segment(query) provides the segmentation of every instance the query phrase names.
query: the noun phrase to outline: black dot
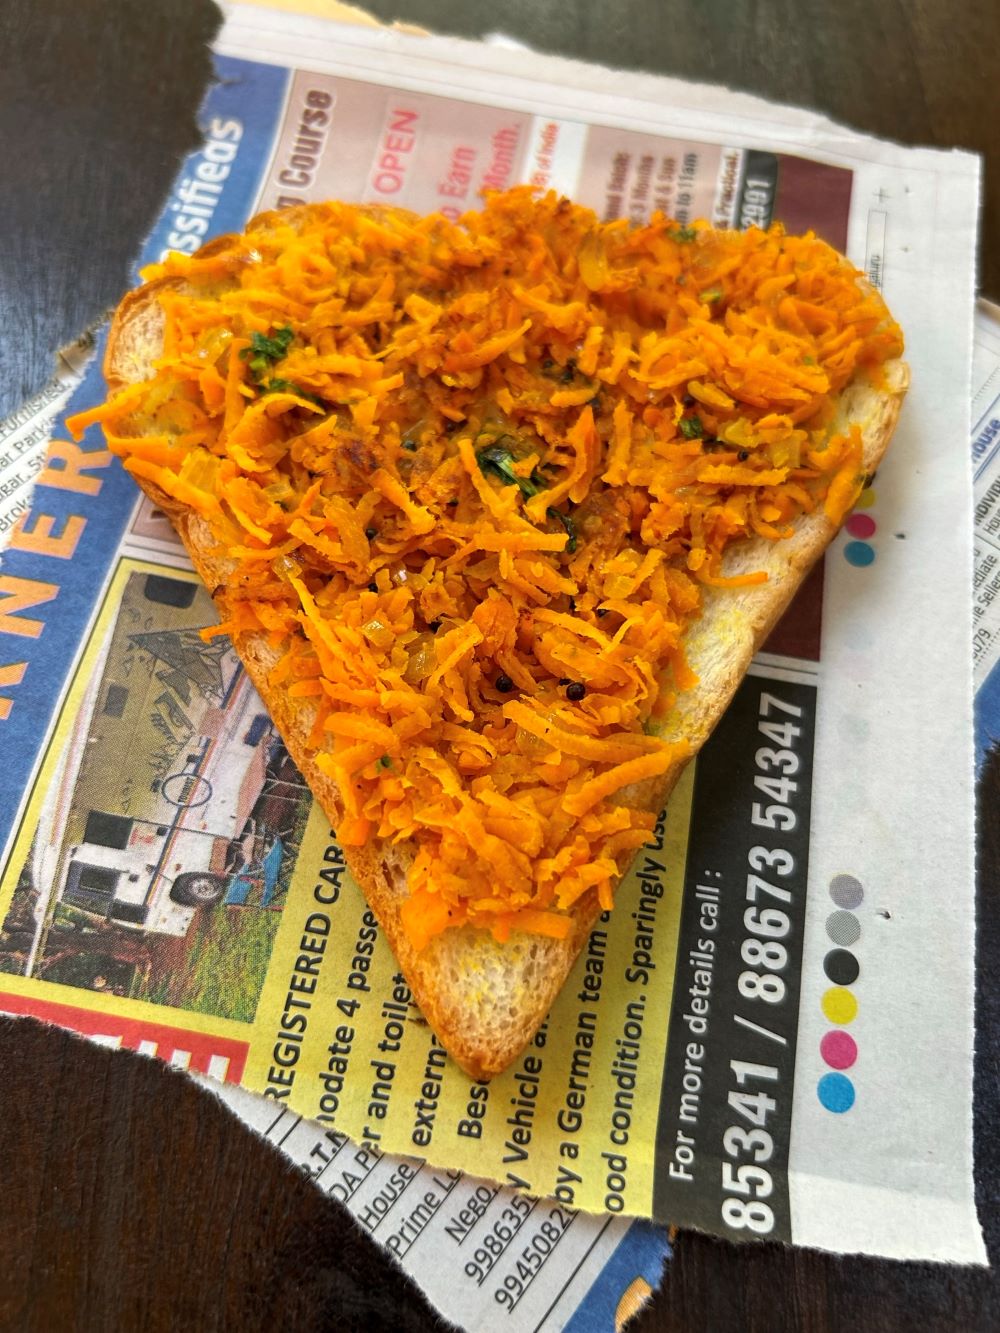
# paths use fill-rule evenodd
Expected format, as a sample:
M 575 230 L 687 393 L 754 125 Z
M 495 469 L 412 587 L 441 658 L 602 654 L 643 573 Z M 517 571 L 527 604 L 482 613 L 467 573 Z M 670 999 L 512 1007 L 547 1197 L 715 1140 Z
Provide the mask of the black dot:
M 368 591 L 376 593 L 378 592 L 378 586 L 376 582 L 371 582 L 367 585 Z
M 508 693 L 512 691 L 514 687 L 514 682 L 507 674 L 499 674 L 494 683 L 497 690 L 502 693 Z
M 586 687 L 583 683 L 577 682 L 571 682 L 566 689 L 566 696 L 568 700 L 575 702 L 579 702 L 585 697 L 586 691 Z
M 846 949 L 834 949 L 827 953 L 824 959 L 824 970 L 829 980 L 838 985 L 849 985 L 857 980 L 860 970 L 860 966 L 856 956 Z
M 378 535 L 378 530 L 374 527 L 367 527 L 365 530 L 365 536 L 370 541 L 375 539 Z

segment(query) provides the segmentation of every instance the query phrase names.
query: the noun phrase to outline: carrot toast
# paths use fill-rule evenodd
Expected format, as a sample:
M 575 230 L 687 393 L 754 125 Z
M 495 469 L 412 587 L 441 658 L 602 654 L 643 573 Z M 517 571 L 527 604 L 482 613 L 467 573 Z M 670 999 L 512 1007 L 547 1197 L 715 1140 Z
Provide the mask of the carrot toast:
M 264 214 L 191 256 L 169 255 L 117 309 L 107 348 L 108 403 L 71 423 L 78 432 L 99 419 L 111 449 L 176 527 L 289 750 L 318 798 L 432 1028 L 456 1061 L 476 1079 L 504 1070 L 533 1035 L 681 772 L 712 731 L 762 642 L 845 518 L 887 448 L 908 382 L 901 334 L 880 296 L 849 263 L 816 236 L 678 225 L 658 215 L 646 227 L 604 222 L 567 200 L 521 188 L 487 197 L 484 208 L 458 220 L 332 202 Z

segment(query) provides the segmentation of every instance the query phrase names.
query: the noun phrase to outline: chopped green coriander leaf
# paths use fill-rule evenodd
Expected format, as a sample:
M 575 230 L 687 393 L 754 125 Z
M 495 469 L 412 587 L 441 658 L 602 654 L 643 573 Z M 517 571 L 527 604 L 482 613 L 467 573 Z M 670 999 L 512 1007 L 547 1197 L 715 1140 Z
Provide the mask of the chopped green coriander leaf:
M 481 471 L 487 476 L 493 475 L 506 485 L 517 485 L 525 499 L 530 499 L 547 489 L 547 481 L 535 469 L 529 478 L 519 476 L 514 470 L 516 458 L 512 451 L 504 445 L 504 441 L 513 438 L 505 435 L 494 442 L 478 450 L 476 456 Z M 577 550 L 577 531 L 572 519 L 555 507 L 549 507 L 546 512 L 548 517 L 559 523 L 565 530 L 569 539 L 565 549 L 571 555 Z
M 689 243 L 694 241 L 697 236 L 697 231 L 694 227 L 686 226 L 671 230 L 668 234 L 674 240 L 681 243 Z
M 261 393 L 265 395 L 271 393 L 289 393 L 321 407 L 325 407 L 323 400 L 293 383 L 285 379 L 277 377 L 273 377 L 266 382 L 259 385 Z
M 565 549 L 567 554 L 574 554 L 577 548 L 577 534 L 576 527 L 572 519 L 557 508 L 549 507 L 546 512 L 548 517 L 559 523 L 565 530 L 569 539 Z
M 699 300 L 703 303 L 711 304 L 722 299 L 723 294 L 722 289 L 718 286 L 713 286 L 702 291 L 699 295 Z
M 681 418 L 679 423 L 681 432 L 684 437 L 688 439 L 692 439 L 701 438 L 703 434 L 703 426 L 699 417 L 695 415 L 693 416 Z
M 294 336 L 292 328 L 286 325 L 269 335 L 252 332 L 250 346 L 240 352 L 241 358 L 247 361 L 252 375 L 258 382 L 272 365 L 285 357 Z
M 497 441 L 480 449 L 476 455 L 479 466 L 484 475 L 493 475 L 506 485 L 517 485 L 525 498 L 531 498 L 545 488 L 545 481 L 534 471 L 530 478 L 521 477 L 513 470 L 516 459 L 512 451 L 503 445 L 503 441 L 511 437 L 502 435 Z

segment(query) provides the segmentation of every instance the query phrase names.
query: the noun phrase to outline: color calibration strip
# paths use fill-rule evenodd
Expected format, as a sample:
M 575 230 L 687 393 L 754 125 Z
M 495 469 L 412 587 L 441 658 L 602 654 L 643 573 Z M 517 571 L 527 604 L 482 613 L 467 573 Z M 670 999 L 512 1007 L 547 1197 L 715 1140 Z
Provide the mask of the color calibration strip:
M 869 566 L 876 560 L 876 550 L 870 539 L 875 535 L 877 528 L 874 518 L 869 514 L 861 511 L 867 510 L 875 503 L 875 489 L 869 486 L 860 496 L 855 510 L 847 520 L 845 524 L 846 531 L 852 539 L 845 543 L 842 548 L 845 559 L 853 566 L 861 568 Z
M 861 924 L 855 912 L 864 898 L 863 885 L 853 876 L 841 873 L 832 879 L 829 886 L 830 896 L 836 908 L 827 918 L 826 929 L 828 937 L 834 946 L 825 956 L 823 965 L 826 976 L 832 984 L 821 997 L 821 1008 L 828 1021 L 837 1026 L 824 1035 L 820 1043 L 820 1054 L 831 1070 L 820 1078 L 817 1087 L 818 1100 L 826 1110 L 839 1115 L 848 1111 L 855 1104 L 855 1085 L 845 1072 L 855 1064 L 858 1054 L 856 1042 L 846 1029 L 854 1020 L 858 1011 L 857 997 L 850 988 L 859 978 L 860 966 L 857 955 L 850 950 L 861 938 Z

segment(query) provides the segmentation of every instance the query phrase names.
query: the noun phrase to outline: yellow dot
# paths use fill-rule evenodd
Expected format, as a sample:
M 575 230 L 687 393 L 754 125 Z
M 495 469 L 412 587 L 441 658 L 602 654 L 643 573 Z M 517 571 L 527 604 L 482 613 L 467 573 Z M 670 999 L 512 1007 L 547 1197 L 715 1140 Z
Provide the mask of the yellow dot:
M 858 1006 L 856 998 L 850 990 L 844 987 L 831 987 L 823 995 L 821 1002 L 822 1010 L 825 1016 L 830 1022 L 838 1024 L 848 1024 L 856 1017 Z
M 866 509 L 871 507 L 875 501 L 875 491 L 872 486 L 862 491 L 856 504 L 855 508 L 860 509 Z

